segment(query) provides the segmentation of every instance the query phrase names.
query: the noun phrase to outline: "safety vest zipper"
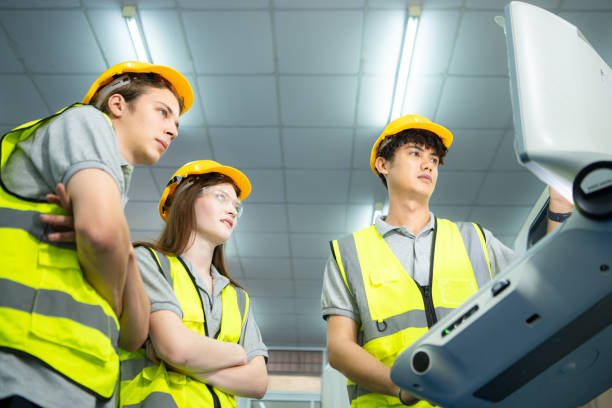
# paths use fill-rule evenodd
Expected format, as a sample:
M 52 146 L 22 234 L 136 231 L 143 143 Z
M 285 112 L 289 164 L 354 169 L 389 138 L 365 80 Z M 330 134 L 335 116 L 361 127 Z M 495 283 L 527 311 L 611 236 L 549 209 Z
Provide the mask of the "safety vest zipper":
M 431 286 L 425 286 L 417 285 L 421 292 L 423 299 L 424 307 L 427 320 L 428 328 L 430 328 L 437 322 L 437 318 L 434 307 L 431 292 Z

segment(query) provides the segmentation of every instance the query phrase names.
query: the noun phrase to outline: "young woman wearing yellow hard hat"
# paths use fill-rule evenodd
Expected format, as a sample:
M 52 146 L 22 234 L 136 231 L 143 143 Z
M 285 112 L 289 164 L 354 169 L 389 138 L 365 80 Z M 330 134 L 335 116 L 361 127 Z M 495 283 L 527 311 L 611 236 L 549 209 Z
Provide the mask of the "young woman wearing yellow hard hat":
M 157 401 L 164 406 L 193 407 L 236 407 L 234 395 L 262 398 L 267 386 L 267 374 L 265 362 L 267 351 L 250 310 L 248 293 L 229 275 L 223 253 L 224 244 L 231 236 L 242 210 L 241 200 L 249 195 L 251 188 L 248 178 L 240 171 L 210 160 L 203 160 L 185 164 L 173 176 L 164 191 L 159 204 L 159 212 L 166 224 L 157 241 L 137 244 L 136 257 L 151 303 L 150 336 L 146 346 L 134 353 L 123 353 L 120 398 L 120 406 L 133 406 Z

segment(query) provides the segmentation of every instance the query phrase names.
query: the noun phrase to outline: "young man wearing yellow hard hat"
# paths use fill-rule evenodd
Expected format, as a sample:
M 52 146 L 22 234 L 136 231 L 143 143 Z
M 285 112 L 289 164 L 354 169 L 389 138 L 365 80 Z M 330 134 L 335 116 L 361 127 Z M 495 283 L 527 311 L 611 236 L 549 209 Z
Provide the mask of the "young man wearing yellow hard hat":
M 169 67 L 137 62 L 126 62 L 111 67 L 96 80 L 80 104 L 72 105 L 47 118 L 27 123 L 5 134 L 1 139 L 0 227 L 2 268 L 0 274 L 0 406 L 87 407 L 114 407 L 119 369 L 118 347 L 133 350 L 141 346 L 147 336 L 149 320 L 149 303 L 135 261 L 126 219 L 123 212 L 133 166 L 139 164 L 155 164 L 178 134 L 178 118 L 193 104 L 193 92 L 185 77 Z M 56 193 L 60 194 L 45 203 L 46 195 Z M 62 232 L 61 228 L 73 226 L 74 232 Z M 50 234 L 44 223 L 54 226 Z
M 426 401 L 420 401 L 393 384 L 390 379 L 390 367 L 398 354 L 418 338 L 441 317 L 464 302 L 493 276 L 503 270 L 515 257 L 514 253 L 485 229 L 474 223 L 456 222 L 435 217 L 429 208 L 429 200 L 435 189 L 440 165 L 453 140 L 453 136 L 449 130 L 418 115 L 406 115 L 390 123 L 374 144 L 371 155 L 371 168 L 388 189 L 389 213 L 376 219 L 373 225 L 331 243 L 332 254 L 326 266 L 322 294 L 322 313 L 327 322 L 327 345 L 330 364 L 349 378 L 348 391 L 352 407 L 397 407 L 407 405 L 421 408 L 433 406 Z M 554 193 L 550 208 L 557 213 L 571 211 L 571 204 Z

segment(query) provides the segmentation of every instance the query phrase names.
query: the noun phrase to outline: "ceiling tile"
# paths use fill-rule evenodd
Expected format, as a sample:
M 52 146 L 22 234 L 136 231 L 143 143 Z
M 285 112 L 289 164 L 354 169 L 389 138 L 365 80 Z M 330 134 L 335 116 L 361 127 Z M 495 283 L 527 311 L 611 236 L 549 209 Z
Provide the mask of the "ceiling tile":
M 172 177 L 175 172 L 181 166 L 171 167 L 165 167 L 158 164 L 150 167 L 151 172 L 153 176 L 154 183 L 159 191 L 163 191 L 167 185 L 167 184 Z
M 295 314 L 295 301 L 293 297 L 264 297 L 266 296 L 258 297 L 250 296 L 250 301 L 253 308 L 253 312 L 257 315 L 266 315 L 273 318 L 274 315 Z
M 520 172 L 489 172 L 486 177 L 478 196 L 477 205 L 534 205 L 545 186 L 542 182 L 533 175 L 525 171 Z
M 320 315 L 320 300 L 322 288 L 322 281 L 310 280 L 295 280 L 296 296 L 300 298 L 312 298 L 310 299 L 301 299 L 300 303 L 304 306 L 305 304 L 316 305 L 314 308 L 314 312 L 318 312 Z M 297 312 L 300 313 L 309 312 L 300 308 Z M 303 313 L 308 314 L 310 313 Z
M 445 163 L 442 167 L 444 171 L 457 170 L 485 170 L 489 168 L 498 149 L 503 136 L 504 131 L 498 129 L 486 130 L 474 129 L 476 130 L 460 129 L 454 132 L 454 137 L 452 145 L 448 153 L 445 158 Z
M 336 235 L 334 234 L 314 234 L 296 233 L 291 235 L 291 243 L 292 253 L 293 257 L 318 258 L 328 257 L 330 253 L 329 240 L 340 238 L 341 234 Z
M 285 258 L 289 257 L 289 253 L 288 234 L 282 233 L 268 233 L 236 232 L 234 235 L 240 256 L 245 257 L 266 257 Z
M 370 170 L 353 170 L 351 175 L 350 188 L 350 194 L 349 199 L 351 203 L 366 203 L 371 205 L 376 201 L 383 201 L 387 194 L 386 190 L 380 179 Z
M 240 169 L 248 176 L 252 186 L 252 192 L 245 203 L 246 209 L 252 203 L 256 203 L 260 202 L 271 203 L 285 202 L 285 197 L 283 177 L 283 173 L 278 170 L 244 169 Z
M 396 10 L 374 11 L 370 9 L 367 14 L 365 27 L 363 57 L 361 72 L 367 74 L 385 74 L 391 77 L 391 82 L 393 82 L 397 65 L 402 39 L 404 25 L 405 9 Z
M 372 224 L 372 217 L 374 209 L 373 205 L 349 205 L 347 209 L 347 226 L 345 230 L 346 233 L 351 233 L 367 227 Z
M 461 25 L 454 50 L 453 57 L 448 71 L 453 74 L 478 75 L 507 75 L 507 62 L 505 38 L 503 29 L 494 22 L 494 18 L 499 12 L 473 12 L 465 12 L 461 21 Z
M 455 222 L 462 221 L 472 221 L 468 219 L 472 206 L 451 206 L 435 205 L 431 205 L 430 209 L 434 214 L 437 217 L 449 219 Z
M 280 74 L 302 74 L 306 73 L 327 74 L 356 74 L 359 70 L 363 16 L 363 12 L 359 11 L 281 11 L 275 13 L 276 36 L 278 67 Z
M 210 128 L 209 131 L 212 144 L 216 159 L 224 164 L 236 167 L 240 169 L 245 168 L 274 168 L 281 167 L 281 155 L 279 129 L 275 128 Z
M 291 232 L 340 232 L 344 231 L 346 223 L 346 207 L 343 205 L 327 205 L 313 204 L 301 205 L 293 204 L 289 206 L 289 223 Z
M 302 0 L 274 0 L 274 4 L 276 8 L 299 9 L 322 9 L 331 8 L 335 9 L 350 8 L 360 8 L 364 6 L 365 0 L 310 0 L 306 3 Z
M 326 332 L 324 328 L 325 327 L 314 330 L 309 327 L 298 327 L 298 333 L 299 345 L 303 347 L 309 347 L 307 346 L 316 347 L 324 347 L 326 343 Z M 321 318 L 321 325 L 325 324 Z
M 283 347 L 290 346 L 296 346 L 300 345 L 297 339 L 297 330 L 288 329 L 284 328 L 280 328 L 273 330 L 270 329 L 261 330 L 262 337 L 265 344 L 269 347 L 279 346 Z M 265 315 L 262 317 L 266 318 Z
M 411 73 L 416 74 L 441 74 L 446 73 L 455 41 L 456 29 L 460 14 L 456 11 L 445 11 L 424 9 L 419 23 L 412 63 Z
M 235 234 L 233 234 L 228 241 L 227 241 L 223 244 L 224 246 L 224 254 L 228 257 L 238 257 L 238 252 L 236 242 Z
M 154 179 L 150 168 L 143 166 L 136 166 L 133 171 L 128 194 L 129 200 L 140 201 L 147 201 L 158 202 L 161 196 L 161 192 L 158 188 L 157 184 Z
M 5 34 L 4 30 L 0 30 L 0 53 L 3 57 L 0 60 L 0 73 L 19 73 L 24 72 L 24 68 L 22 63 L 18 59 L 13 50 L 10 46 L 7 38 Z
M 169 148 L 159 161 L 158 164 L 163 167 L 172 167 L 176 169 L 185 164 L 191 161 L 197 160 L 208 159 L 212 158 L 208 141 L 206 137 L 204 129 L 194 128 L 180 128 L 179 137 L 173 141 Z
M 411 76 L 409 79 L 405 96 L 404 105 L 402 110 L 402 114 L 416 113 L 429 118 L 433 119 L 440 100 L 441 92 L 444 79 L 442 76 Z
M 357 85 L 357 78 L 353 76 L 337 76 L 333 77 L 327 76 L 306 77 L 300 76 L 280 76 L 280 85 L 281 112 L 283 124 L 293 126 L 353 126 L 354 122 Z
M 394 83 L 394 78 L 391 76 L 383 76 L 379 77 L 365 76 L 360 80 L 359 102 L 357 118 L 357 122 L 358 126 L 369 127 L 381 127 L 386 125 L 390 114 Z
M 352 167 L 356 169 L 364 169 L 362 170 L 370 169 L 370 165 L 371 149 L 384 127 L 382 126 L 378 128 L 362 129 L 356 129 Z
M 514 131 L 507 131 L 503 137 L 501 143 L 490 168 L 493 170 L 513 170 L 518 171 L 525 170 L 519 163 L 514 148 Z
M 0 14 L 0 20 L 17 46 L 28 70 L 35 73 L 100 73 L 107 68 L 92 32 L 83 12 L 74 10 L 49 11 L 33 10 L 31 11 L 5 11 Z
M 291 168 L 308 168 L 323 169 L 327 168 L 331 169 L 338 168 L 345 169 L 350 167 L 350 162 L 352 142 L 352 130 L 348 129 L 319 129 L 297 128 L 285 128 L 283 131 L 283 140 L 284 162 L 286 167 Z
M 609 38 L 612 38 L 612 12 L 574 12 L 572 13 L 559 13 L 560 17 L 577 26 L 592 45 L 601 58 L 606 62 L 608 66 L 612 66 L 612 43 Z M 612 2 L 608 2 L 607 10 L 612 9 Z M 590 2 L 582 2 L 586 4 Z
M 509 83 L 507 78 L 481 78 L 449 77 L 445 83 L 435 122 L 443 124 L 452 131 L 456 128 L 505 128 L 509 125 L 511 118 L 511 108 L 509 90 Z
M 469 217 L 473 222 L 477 222 L 484 228 L 488 229 L 495 235 L 516 235 L 523 224 L 531 209 L 530 206 L 479 206 L 473 207 Z
M 445 172 L 440 171 L 435 191 L 432 196 L 430 202 L 433 205 L 470 205 L 475 203 L 479 191 L 485 177 L 485 172 L 461 172 L 457 171 Z
M 186 79 L 187 79 L 192 87 L 194 95 L 194 101 L 192 106 L 189 111 L 180 116 L 180 123 L 181 127 L 203 127 L 205 123 L 203 115 L 203 108 L 201 99 L 198 96 L 198 90 L 196 77 L 189 75 L 185 74 Z
M 97 40 L 109 66 L 112 66 L 121 62 L 137 60 L 136 52 L 132 44 L 126 21 L 122 16 L 121 7 L 116 7 L 111 9 L 88 10 L 87 15 L 96 36 Z
M 0 123 L 5 124 L 21 124 L 39 118 L 46 117 L 51 113 L 45 105 L 30 79 L 24 75 L 0 75 L 0 89 L 3 89 L 0 93 L 0 106 L 3 106 L 0 110 Z
M 349 175 L 349 171 L 331 170 L 286 170 L 287 197 L 289 202 L 294 203 L 340 203 L 345 202 L 347 195 L 347 190 Z
M 130 240 L 133 242 L 153 242 L 160 236 L 161 228 L 154 230 L 148 230 L 130 229 Z
M 2 8 L 71 8 L 80 7 L 79 0 L 2 0 Z
M 587 0 L 589 1 L 581 0 L 565 0 L 562 4 L 562 8 L 568 10 L 612 10 L 612 3 L 608 0 Z
M 509 2 L 506 0 L 467 0 L 466 7 L 471 8 L 499 9 L 500 13 Z M 555 8 L 559 6 L 560 0 L 529 0 L 528 3 L 541 7 L 549 9 L 551 8 Z
M 327 258 L 297 258 L 294 256 L 292 260 L 294 273 L 296 279 L 303 280 L 313 280 L 322 282 L 325 265 L 327 261 Z
M 81 102 L 86 92 L 97 78 L 97 75 L 78 75 L 33 75 L 33 79 L 47 104 L 53 113 L 65 107 L 77 102 Z
M 130 200 L 125 208 L 125 214 L 130 228 L 136 230 L 156 230 L 161 231 L 164 224 L 158 212 L 158 208 L 157 201 L 134 201 Z
M 294 287 L 293 280 L 289 279 L 244 279 L 244 285 L 249 295 L 256 297 L 260 296 L 263 297 L 273 297 L 282 294 L 284 298 L 294 293 Z M 263 324 L 259 322 L 261 326 Z
M 244 279 L 244 275 L 241 264 L 239 258 L 235 257 L 231 257 L 227 256 L 227 252 L 223 254 L 226 255 L 226 259 L 227 269 L 229 270 L 230 276 L 234 279 L 238 279 L 239 283 Z
M 177 0 L 179 5 L 183 8 L 219 9 L 218 8 L 222 9 L 247 8 L 251 9 L 256 8 L 268 8 L 270 0 Z
M 314 291 L 319 293 L 315 296 L 308 298 L 301 298 L 299 294 L 302 282 L 296 280 L 296 288 L 298 291 L 298 298 L 295 299 L 295 307 L 297 314 L 304 315 L 312 316 L 316 316 L 317 323 L 320 319 L 322 326 L 324 322 L 321 316 L 321 309 L 320 298 L 322 286 L 322 282 L 318 282 L 318 289 Z
M 139 11 L 147 45 L 151 55 L 152 61 L 157 64 L 167 65 L 175 69 L 184 74 L 193 74 L 193 67 L 189 48 L 183 32 L 181 19 L 177 11 L 168 9 L 156 10 L 149 9 Z
M 249 203 L 239 220 L 236 227 L 236 231 L 247 232 L 261 231 L 268 232 L 283 232 L 287 231 L 287 221 L 285 205 L 279 204 L 263 204 Z
M 214 126 L 266 126 L 278 124 L 276 89 L 276 82 L 273 76 L 198 76 L 200 95 L 203 102 L 204 109 L 209 125 Z
M 424 5 L 426 11 L 427 10 L 435 8 L 442 8 L 440 9 L 449 8 L 457 8 L 461 6 L 463 2 L 463 0 L 427 0 Z
M 290 260 L 287 258 L 254 258 L 242 257 L 242 264 L 245 277 L 249 279 L 292 279 L 292 272 Z
M 196 70 L 199 74 L 241 74 L 274 73 L 274 59 L 270 13 L 266 11 L 209 11 L 203 12 L 191 10 L 182 14 L 185 30 Z

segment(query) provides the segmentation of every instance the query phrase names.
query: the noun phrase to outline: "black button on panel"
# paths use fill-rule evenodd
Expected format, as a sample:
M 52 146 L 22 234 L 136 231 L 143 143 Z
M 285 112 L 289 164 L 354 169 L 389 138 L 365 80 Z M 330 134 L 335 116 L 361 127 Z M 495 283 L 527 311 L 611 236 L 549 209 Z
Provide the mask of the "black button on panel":
M 510 281 L 506 279 L 507 280 L 502 280 L 494 284 L 491 290 L 493 296 L 496 296 L 504 290 L 510 285 Z

